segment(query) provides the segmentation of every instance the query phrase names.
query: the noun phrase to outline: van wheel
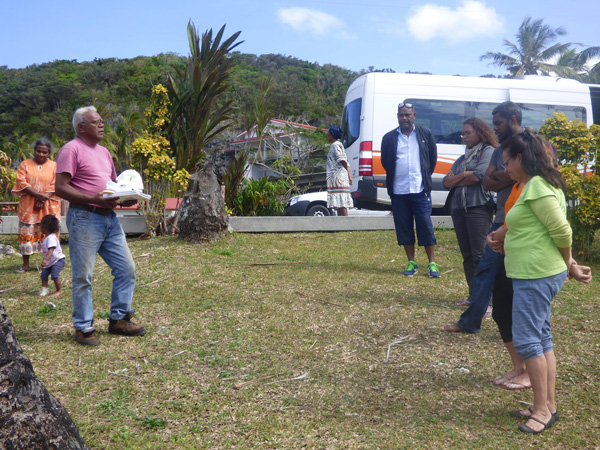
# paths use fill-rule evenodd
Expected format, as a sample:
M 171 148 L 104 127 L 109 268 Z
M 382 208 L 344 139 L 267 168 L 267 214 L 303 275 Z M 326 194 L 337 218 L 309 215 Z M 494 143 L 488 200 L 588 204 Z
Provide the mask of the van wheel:
M 329 211 L 325 206 L 319 205 L 314 205 L 307 210 L 306 216 L 312 216 L 319 217 L 330 216 L 330 212 Z

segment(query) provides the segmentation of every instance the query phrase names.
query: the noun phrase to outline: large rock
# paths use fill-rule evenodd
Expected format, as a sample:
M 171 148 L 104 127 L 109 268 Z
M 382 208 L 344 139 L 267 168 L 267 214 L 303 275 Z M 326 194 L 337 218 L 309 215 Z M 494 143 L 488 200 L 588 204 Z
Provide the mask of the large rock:
M 9 245 L 0 244 L 0 259 L 7 255 L 12 255 L 16 254 L 16 253 L 13 247 Z
M 24 354 L 17 339 L 12 325 L 7 315 L 3 302 L 0 299 L 0 449 L 89 449 L 80 435 L 74 423 L 65 409 L 47 390 L 35 375 L 31 362 Z
M 215 174 L 210 168 L 204 168 L 190 176 L 188 187 L 179 210 L 177 223 L 180 239 L 196 243 L 209 240 L 215 240 L 220 238 L 228 232 L 228 219 L 222 194 L 221 187 Z

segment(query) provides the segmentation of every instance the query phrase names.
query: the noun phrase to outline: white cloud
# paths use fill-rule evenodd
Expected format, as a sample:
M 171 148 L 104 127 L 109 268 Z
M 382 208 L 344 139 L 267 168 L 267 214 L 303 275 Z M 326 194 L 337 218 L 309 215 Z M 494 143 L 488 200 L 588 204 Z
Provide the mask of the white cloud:
M 299 32 L 308 32 L 318 36 L 322 36 L 337 37 L 343 39 L 355 39 L 355 36 L 345 31 L 346 24 L 341 20 L 334 16 L 317 10 L 299 7 L 293 7 L 289 8 L 283 8 L 278 11 L 279 20 L 284 24 L 289 26 Z
M 482 2 L 474 0 L 463 0 L 455 9 L 431 3 L 415 8 L 406 22 L 410 33 L 415 39 L 422 41 L 428 41 L 436 38 L 446 40 L 452 43 L 458 43 L 479 38 L 483 36 L 488 37 L 494 36 L 504 33 L 505 19 L 498 14 L 494 8 L 488 7 Z

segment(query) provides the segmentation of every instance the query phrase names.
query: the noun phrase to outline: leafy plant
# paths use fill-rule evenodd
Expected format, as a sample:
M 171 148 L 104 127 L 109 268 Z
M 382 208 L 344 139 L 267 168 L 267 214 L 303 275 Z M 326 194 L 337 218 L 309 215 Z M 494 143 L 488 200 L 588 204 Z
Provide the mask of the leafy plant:
M 36 312 L 37 315 L 48 318 L 52 318 L 56 316 L 57 309 L 56 305 L 48 303 L 43 306 L 37 309 Z
M 236 156 L 229 161 L 226 172 L 223 176 L 223 182 L 225 189 L 225 206 L 229 209 L 228 213 L 233 212 L 235 205 L 235 200 L 239 192 L 247 170 L 248 158 L 248 153 L 246 150 L 242 149 Z
M 162 428 L 166 427 L 167 422 L 165 420 L 157 418 L 154 415 L 150 414 L 143 419 L 140 419 L 140 421 L 146 428 L 151 429 L 155 429 Z
M 571 121 L 562 113 L 555 113 L 553 117 L 547 119 L 540 129 L 541 134 L 556 145 L 559 159 L 562 163 L 560 169 L 561 173 L 567 184 L 568 215 L 573 231 L 573 245 L 574 253 L 582 255 L 588 258 L 591 256 L 591 246 L 596 230 L 600 229 L 600 175 L 594 170 L 600 148 L 600 126 L 594 124 L 589 128 L 579 120 Z
M 238 194 L 235 203 L 235 208 L 236 214 L 243 216 L 274 216 L 282 214 L 285 206 L 285 202 L 290 195 L 293 189 L 293 185 L 289 182 L 283 179 L 272 181 L 265 177 L 255 180 L 245 180 L 242 191 Z
M 8 190 L 14 185 L 15 181 L 15 173 L 12 169 L 11 164 L 11 159 L 4 152 L 0 151 L 0 199 L 6 199 L 8 196 Z
M 170 108 L 170 121 L 169 134 L 175 157 L 176 168 L 192 172 L 197 164 L 203 157 L 206 144 L 217 137 L 230 126 L 230 115 L 232 111 L 232 100 L 223 100 L 222 96 L 230 87 L 231 72 L 236 60 L 230 56 L 230 52 L 244 41 L 235 43 L 241 32 L 237 32 L 222 42 L 225 25 L 214 36 L 211 28 L 200 37 L 193 23 L 189 21 L 187 29 L 190 52 L 187 63 L 187 68 L 174 67 L 174 75 L 169 74 L 167 86 L 171 103 Z

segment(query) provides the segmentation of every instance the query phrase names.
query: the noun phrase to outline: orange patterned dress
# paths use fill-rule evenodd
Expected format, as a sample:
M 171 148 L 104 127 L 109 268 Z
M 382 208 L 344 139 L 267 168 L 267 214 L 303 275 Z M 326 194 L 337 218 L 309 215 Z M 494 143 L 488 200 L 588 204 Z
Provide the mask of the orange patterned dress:
M 33 159 L 27 159 L 20 164 L 16 174 L 16 184 L 12 190 L 13 194 L 20 197 L 17 213 L 19 220 L 19 249 L 22 256 L 42 252 L 42 242 L 45 236 L 41 232 L 40 222 L 45 215 L 52 214 L 61 219 L 60 211 L 61 207 L 60 198 L 54 195 L 46 201 L 41 209 L 35 209 L 36 198 L 24 191 L 28 186 L 39 192 L 55 192 L 55 183 L 56 163 L 49 159 L 43 164 L 39 164 Z

